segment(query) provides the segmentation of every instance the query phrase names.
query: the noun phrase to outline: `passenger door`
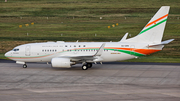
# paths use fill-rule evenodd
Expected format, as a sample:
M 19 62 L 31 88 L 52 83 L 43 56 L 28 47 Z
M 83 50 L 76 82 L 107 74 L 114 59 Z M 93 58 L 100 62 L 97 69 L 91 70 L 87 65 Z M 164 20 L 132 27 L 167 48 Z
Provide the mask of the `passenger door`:
M 30 56 L 31 55 L 30 51 L 31 47 L 32 46 L 28 45 L 25 47 L 25 54 L 26 56 Z

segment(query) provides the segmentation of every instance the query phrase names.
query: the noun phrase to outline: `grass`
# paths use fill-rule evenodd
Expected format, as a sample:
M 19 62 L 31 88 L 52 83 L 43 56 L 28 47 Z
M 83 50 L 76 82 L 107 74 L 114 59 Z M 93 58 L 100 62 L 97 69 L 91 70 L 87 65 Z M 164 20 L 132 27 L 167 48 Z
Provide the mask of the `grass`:
M 94 42 L 103 41 L 119 41 L 123 35 L 128 31 L 131 37 L 137 35 L 159 8 L 164 5 L 168 5 L 172 7 L 171 8 L 166 27 L 164 34 L 163 40 L 172 39 L 174 38 L 176 40 L 164 47 L 163 51 L 150 55 L 150 56 L 132 60 L 127 61 L 139 61 L 150 62 L 148 61 L 157 62 L 179 62 L 180 54 L 180 35 L 179 37 L 180 29 L 180 1 L 178 0 L 135 0 L 113 0 L 109 1 L 99 0 L 43 0 L 13 0 L 6 3 L 4 1 L 0 1 L 0 58 L 4 58 L 3 54 L 11 49 L 16 46 L 22 44 L 35 42 L 56 41 L 62 40 L 65 41 L 74 41 L 78 40 L 82 42 L 87 41 L 96 41 Z M 108 29 L 107 26 L 111 26 L 119 22 L 119 25 L 113 28 Z M 25 24 L 31 24 L 27 27 L 25 27 Z M 31 25 L 32 21 L 36 24 Z M 19 28 L 19 25 L 22 25 L 22 28 Z M 100 16 L 102 18 L 100 21 Z
M 3 55 L 5 54 L 0 54 L 0 59 L 8 59 Z

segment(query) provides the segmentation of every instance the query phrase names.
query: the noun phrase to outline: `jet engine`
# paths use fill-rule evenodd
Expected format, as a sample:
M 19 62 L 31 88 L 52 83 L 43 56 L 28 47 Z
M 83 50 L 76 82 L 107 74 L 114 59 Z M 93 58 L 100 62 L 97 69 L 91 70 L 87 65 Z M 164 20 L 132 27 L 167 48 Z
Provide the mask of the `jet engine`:
M 69 61 L 71 60 L 67 58 L 52 58 L 51 62 L 52 66 L 52 67 L 63 68 L 70 68 L 73 63 L 74 62 Z

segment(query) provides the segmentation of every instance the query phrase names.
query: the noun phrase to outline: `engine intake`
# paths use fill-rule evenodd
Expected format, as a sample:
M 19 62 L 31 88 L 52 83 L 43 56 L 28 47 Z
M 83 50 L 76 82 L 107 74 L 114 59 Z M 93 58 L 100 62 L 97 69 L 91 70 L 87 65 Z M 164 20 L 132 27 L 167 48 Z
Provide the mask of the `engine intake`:
M 63 68 L 70 68 L 73 63 L 74 62 L 69 61 L 71 60 L 67 58 L 52 58 L 51 62 L 52 66 L 52 67 Z

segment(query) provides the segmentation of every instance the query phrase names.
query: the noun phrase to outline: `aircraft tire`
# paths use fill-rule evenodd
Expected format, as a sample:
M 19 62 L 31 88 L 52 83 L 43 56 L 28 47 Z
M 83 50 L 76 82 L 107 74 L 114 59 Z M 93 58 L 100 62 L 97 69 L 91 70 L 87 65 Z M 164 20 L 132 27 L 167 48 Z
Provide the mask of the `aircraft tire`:
M 25 64 L 24 63 L 23 68 L 27 68 L 27 65 Z
M 88 69 L 87 65 L 83 65 L 82 68 L 82 70 L 87 70 Z
M 88 63 L 86 64 L 88 68 L 91 68 L 92 67 L 92 63 Z

